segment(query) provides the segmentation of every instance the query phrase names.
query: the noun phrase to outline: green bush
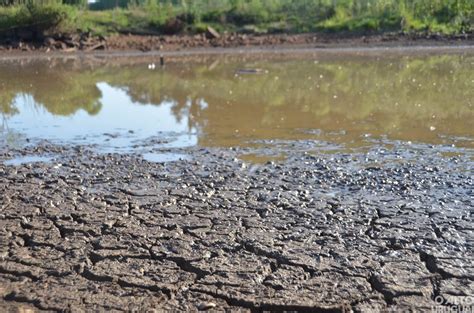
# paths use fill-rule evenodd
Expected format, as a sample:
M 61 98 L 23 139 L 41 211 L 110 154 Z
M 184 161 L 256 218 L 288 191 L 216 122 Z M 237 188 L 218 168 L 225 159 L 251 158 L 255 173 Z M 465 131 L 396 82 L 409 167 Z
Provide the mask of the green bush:
M 50 31 L 54 31 L 59 29 L 64 30 L 68 29 L 73 26 L 77 15 L 77 11 L 73 6 L 58 4 L 44 4 L 28 3 L 27 5 L 4 8 L 0 8 L 0 31 L 4 30 L 14 31 L 20 29 L 28 29 L 38 34 Z

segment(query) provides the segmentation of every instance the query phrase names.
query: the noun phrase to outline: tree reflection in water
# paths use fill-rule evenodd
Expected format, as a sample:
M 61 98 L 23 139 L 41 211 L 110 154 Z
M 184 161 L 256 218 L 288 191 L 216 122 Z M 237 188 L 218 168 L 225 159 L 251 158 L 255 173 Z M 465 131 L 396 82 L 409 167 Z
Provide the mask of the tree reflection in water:
M 159 105 L 172 102 L 172 113 L 178 122 L 187 120 L 189 130 L 198 129 L 200 145 L 230 146 L 257 139 L 286 139 L 313 138 L 315 134 L 304 130 L 321 130 L 320 138 L 357 144 L 367 136 L 428 142 L 442 142 L 440 135 L 471 138 L 465 144 L 472 146 L 474 131 L 471 122 L 474 118 L 474 55 L 449 54 L 444 55 L 381 56 L 310 56 L 303 58 L 270 59 L 212 58 L 190 62 L 169 63 L 165 69 L 148 70 L 142 61 L 121 60 L 118 65 L 114 61 L 98 64 L 92 61 L 68 60 L 13 62 L 0 64 L 0 110 L 5 120 L 18 113 L 14 99 L 26 95 L 31 97 L 33 108 L 43 108 L 55 116 L 72 116 L 82 110 L 93 116 L 101 113 L 103 95 L 97 84 L 102 82 L 126 92 L 132 103 Z M 245 68 L 265 68 L 269 72 L 257 75 L 239 75 L 235 70 Z

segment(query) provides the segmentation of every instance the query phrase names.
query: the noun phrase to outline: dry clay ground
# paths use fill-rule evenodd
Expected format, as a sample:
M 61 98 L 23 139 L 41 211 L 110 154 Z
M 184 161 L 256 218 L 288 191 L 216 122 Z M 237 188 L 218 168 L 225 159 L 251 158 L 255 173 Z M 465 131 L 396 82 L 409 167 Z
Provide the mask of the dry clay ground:
M 77 312 L 87 311 L 236 310 L 248 311 L 367 312 L 406 310 L 428 311 L 436 304 L 471 304 L 474 293 L 473 232 L 473 161 L 462 157 L 442 158 L 435 153 L 403 149 L 390 151 L 374 150 L 368 154 L 315 156 L 298 152 L 290 153 L 287 161 L 257 165 L 247 164 L 237 159 L 237 152 L 229 150 L 188 150 L 191 160 L 161 164 L 144 161 L 140 156 L 95 153 L 83 148 L 61 147 L 46 144 L 20 151 L 26 154 L 53 154 L 61 157 L 53 162 L 14 166 L 0 164 L 0 312 L 35 310 Z M 3 150 L 0 156 L 4 161 L 18 152 Z

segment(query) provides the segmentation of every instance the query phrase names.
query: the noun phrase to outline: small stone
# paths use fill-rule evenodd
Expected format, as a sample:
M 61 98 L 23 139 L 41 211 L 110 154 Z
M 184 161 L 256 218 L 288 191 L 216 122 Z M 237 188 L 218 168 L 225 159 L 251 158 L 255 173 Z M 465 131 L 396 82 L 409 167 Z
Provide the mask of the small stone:
M 54 46 L 56 42 L 54 39 L 55 38 L 50 37 L 46 37 L 44 40 L 44 45 L 50 47 L 50 46 Z
M 103 224 L 104 226 L 108 228 L 112 228 L 114 226 L 115 222 L 114 220 L 108 220 L 110 221 L 105 221 Z
M 216 304 L 212 302 L 202 302 L 197 305 L 197 309 L 201 311 L 203 311 L 211 309 L 216 307 Z
M 206 32 L 206 37 L 210 39 L 219 39 L 221 37 L 219 33 L 213 28 L 209 26 L 208 25 Z

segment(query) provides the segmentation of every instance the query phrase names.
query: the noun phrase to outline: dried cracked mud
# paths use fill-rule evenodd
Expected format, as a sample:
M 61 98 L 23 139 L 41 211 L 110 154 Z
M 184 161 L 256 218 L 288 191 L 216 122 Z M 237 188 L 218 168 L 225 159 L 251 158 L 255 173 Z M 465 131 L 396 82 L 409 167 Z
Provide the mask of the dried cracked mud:
M 474 293 L 473 223 L 472 218 L 474 181 L 472 158 L 442 157 L 430 151 L 376 149 L 367 154 L 312 155 L 294 150 L 285 161 L 263 164 L 247 164 L 238 159 L 239 151 L 218 149 L 189 149 L 190 160 L 167 163 L 149 163 L 137 155 L 98 154 L 86 148 L 63 147 L 44 144 L 33 148 L 26 148 L 20 153 L 62 155 L 54 162 L 8 166 L 0 162 L 0 310 L 10 312 L 33 310 L 76 312 L 87 311 L 156 311 L 166 310 L 354 312 L 411 310 L 426 311 L 439 304 L 446 306 L 471 300 Z M 2 151 L 0 160 L 6 160 L 19 151 Z

